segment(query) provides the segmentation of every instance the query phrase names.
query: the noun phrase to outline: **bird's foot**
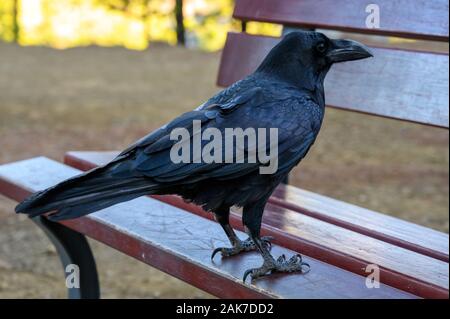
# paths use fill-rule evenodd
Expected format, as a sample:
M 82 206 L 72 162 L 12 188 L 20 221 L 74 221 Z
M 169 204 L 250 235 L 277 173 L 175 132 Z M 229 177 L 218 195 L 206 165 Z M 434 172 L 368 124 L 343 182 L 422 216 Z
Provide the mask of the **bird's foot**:
M 216 254 L 220 252 L 223 257 L 227 257 L 236 255 L 242 252 L 252 251 L 257 249 L 256 245 L 255 244 L 251 239 L 250 237 L 243 241 L 242 240 L 238 240 L 231 248 L 223 247 L 216 248 L 213 252 L 211 256 L 212 260 Z M 264 236 L 260 239 L 269 250 L 271 249 L 271 243 L 270 241 L 274 238 L 270 236 Z
M 302 261 L 302 258 L 300 254 L 296 254 L 287 260 L 285 255 L 281 255 L 276 261 L 273 258 L 265 260 L 263 265 L 259 268 L 248 269 L 244 274 L 243 281 L 245 282 L 247 277 L 250 275 L 251 279 L 253 280 L 259 277 L 265 276 L 273 273 L 280 272 L 287 273 L 296 272 L 305 273 L 309 272 L 310 268 L 309 264 Z

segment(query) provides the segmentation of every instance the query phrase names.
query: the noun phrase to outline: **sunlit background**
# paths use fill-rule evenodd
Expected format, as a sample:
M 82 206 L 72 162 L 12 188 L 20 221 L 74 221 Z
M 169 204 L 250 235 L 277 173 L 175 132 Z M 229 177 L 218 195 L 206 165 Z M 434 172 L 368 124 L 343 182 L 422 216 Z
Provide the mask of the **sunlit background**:
M 60 49 L 77 46 L 95 45 L 106 46 L 123 46 L 130 49 L 139 50 L 146 49 L 153 41 L 166 42 L 173 45 L 177 44 L 195 47 L 210 51 L 219 50 L 223 45 L 227 31 L 237 28 L 239 24 L 231 19 L 234 0 L 73 0 L 1 0 L 0 5 L 0 37 L 4 40 L 17 42 L 22 45 L 46 45 Z M 280 26 L 257 23 L 250 23 L 247 29 L 250 33 L 254 32 L 277 35 L 281 32 Z M 177 36 L 177 26 L 185 35 L 184 41 Z M 182 12 L 182 19 L 177 19 L 177 12 Z

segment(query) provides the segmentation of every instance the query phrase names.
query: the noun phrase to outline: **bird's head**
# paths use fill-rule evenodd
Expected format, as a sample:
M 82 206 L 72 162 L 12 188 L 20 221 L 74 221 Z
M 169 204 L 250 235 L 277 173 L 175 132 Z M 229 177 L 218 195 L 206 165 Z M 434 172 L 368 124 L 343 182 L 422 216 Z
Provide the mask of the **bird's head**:
M 308 89 L 314 89 L 318 84 L 322 84 L 326 74 L 330 68 L 335 63 L 357 60 L 367 58 L 373 56 L 367 47 L 358 42 L 351 40 L 330 39 L 320 32 L 308 31 L 295 31 L 287 34 L 282 39 L 269 53 L 256 71 L 274 75 L 280 78 L 294 83 Z

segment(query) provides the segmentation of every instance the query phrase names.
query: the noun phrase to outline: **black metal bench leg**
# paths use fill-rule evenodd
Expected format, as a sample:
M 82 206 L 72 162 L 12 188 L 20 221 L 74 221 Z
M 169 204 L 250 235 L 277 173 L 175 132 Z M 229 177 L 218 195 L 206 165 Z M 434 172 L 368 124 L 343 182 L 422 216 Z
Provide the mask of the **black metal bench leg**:
M 100 297 L 100 292 L 98 276 L 95 261 L 91 249 L 85 236 L 58 223 L 52 222 L 41 215 L 32 219 L 46 234 L 54 245 L 58 253 L 63 266 L 67 282 L 68 276 L 73 275 L 73 269 L 68 272 L 67 271 L 72 268 L 68 265 L 76 265 L 79 270 L 79 287 L 68 287 L 68 299 L 96 299 Z

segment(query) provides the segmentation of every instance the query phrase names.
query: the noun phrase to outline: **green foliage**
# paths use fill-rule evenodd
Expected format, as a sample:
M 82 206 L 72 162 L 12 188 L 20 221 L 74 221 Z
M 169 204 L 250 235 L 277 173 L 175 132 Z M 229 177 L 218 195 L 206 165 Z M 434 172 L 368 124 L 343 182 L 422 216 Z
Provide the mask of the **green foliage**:
M 25 0 L 0 0 L 0 40 L 13 41 L 14 35 L 13 2 L 20 2 L 18 18 L 20 29 L 20 35 L 19 44 L 24 45 L 47 45 L 58 48 L 89 45 L 113 46 L 118 45 L 133 49 L 146 49 L 153 41 L 165 42 L 172 44 L 177 44 L 177 23 L 175 17 L 175 0 Z M 183 9 L 186 40 L 187 45 L 211 51 L 221 49 L 225 41 L 227 32 L 233 30 L 239 30 L 240 23 L 231 19 L 234 4 L 234 0 L 183 0 Z M 272 25 L 254 23 L 248 27 L 249 31 L 256 33 L 277 34 L 280 28 Z
M 2 0 L 0 3 L 0 39 L 2 39 L 9 42 L 14 40 L 14 23 L 13 10 L 14 0 Z

